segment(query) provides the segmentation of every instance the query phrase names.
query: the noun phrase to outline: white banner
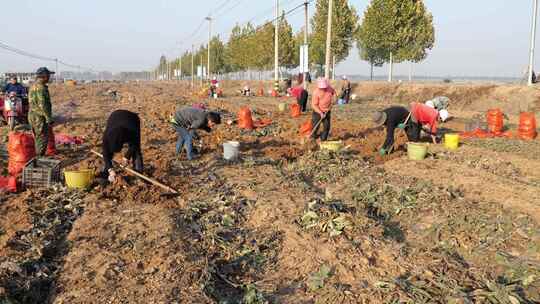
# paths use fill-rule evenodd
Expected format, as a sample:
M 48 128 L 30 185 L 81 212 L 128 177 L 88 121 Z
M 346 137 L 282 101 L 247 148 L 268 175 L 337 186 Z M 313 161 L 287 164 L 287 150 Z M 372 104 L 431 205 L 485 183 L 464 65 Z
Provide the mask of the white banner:
M 305 73 L 309 72 L 309 49 L 308 45 L 303 45 L 301 46 L 300 47 L 300 64 L 299 68 L 301 73 Z

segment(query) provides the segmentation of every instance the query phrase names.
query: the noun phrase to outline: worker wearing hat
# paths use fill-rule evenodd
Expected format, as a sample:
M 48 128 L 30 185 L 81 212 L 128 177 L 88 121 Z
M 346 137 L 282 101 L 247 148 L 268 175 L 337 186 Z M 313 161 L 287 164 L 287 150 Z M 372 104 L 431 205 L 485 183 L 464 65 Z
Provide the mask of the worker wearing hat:
M 315 139 L 319 138 L 318 131 L 320 124 L 324 125 L 323 126 L 323 131 L 320 135 L 320 139 L 323 141 L 327 140 L 330 132 L 331 114 L 331 110 L 335 93 L 335 91 L 330 85 L 328 79 L 324 78 L 319 78 L 317 81 L 317 87 L 312 95 L 312 101 L 311 105 L 313 110 L 312 117 L 312 123 L 314 127 L 312 138 Z
M 408 121 L 410 113 L 405 107 L 397 106 L 393 106 L 381 111 L 374 113 L 372 119 L 376 127 L 385 126 L 386 128 L 386 139 L 384 143 L 379 152 L 381 156 L 383 156 L 390 152 L 391 149 L 394 144 L 394 136 L 396 128 L 406 129 L 406 125 Z
M 373 121 L 376 126 L 385 126 L 387 131 L 386 140 L 379 152 L 382 155 L 386 155 L 390 150 L 394 143 L 394 134 L 396 128 L 405 130 L 409 141 L 416 142 L 420 140 L 422 128 L 425 127 L 425 131 L 431 135 L 434 145 L 436 142 L 437 125 L 439 120 L 445 122 L 449 117 L 449 113 L 445 110 L 438 111 L 426 105 L 418 103 L 412 103 L 410 111 L 404 107 L 398 106 L 391 107 L 379 112 L 376 112 L 373 116 Z
M 52 113 L 52 108 L 48 85 L 50 79 L 50 75 L 54 74 L 54 72 L 50 71 L 45 67 L 40 67 L 36 73 L 36 81 L 32 86 L 29 93 L 29 103 L 30 107 L 28 117 L 29 122 L 35 138 L 36 151 L 36 155 L 40 156 L 44 156 L 46 152 L 48 140 L 49 128 L 53 124 Z

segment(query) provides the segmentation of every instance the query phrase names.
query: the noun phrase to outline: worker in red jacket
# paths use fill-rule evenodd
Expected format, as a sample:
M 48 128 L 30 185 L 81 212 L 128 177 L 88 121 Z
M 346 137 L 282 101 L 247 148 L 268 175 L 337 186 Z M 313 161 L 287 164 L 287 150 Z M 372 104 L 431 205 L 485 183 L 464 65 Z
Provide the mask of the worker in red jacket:
M 437 144 L 437 136 L 438 124 L 439 120 L 444 122 L 449 118 L 449 114 L 447 110 L 443 110 L 439 111 L 424 104 L 414 102 L 410 104 L 410 114 L 411 112 L 410 123 L 408 132 L 411 141 L 419 141 L 422 129 L 430 135 L 434 144 Z

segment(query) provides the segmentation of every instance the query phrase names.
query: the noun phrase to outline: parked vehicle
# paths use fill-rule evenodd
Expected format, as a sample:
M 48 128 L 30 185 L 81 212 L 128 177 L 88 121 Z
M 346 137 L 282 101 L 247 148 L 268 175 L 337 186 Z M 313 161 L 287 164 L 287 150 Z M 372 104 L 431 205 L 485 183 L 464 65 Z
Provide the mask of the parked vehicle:
M 23 99 L 27 97 L 23 96 L 18 96 L 12 91 L 9 95 L 4 97 L 3 108 L 2 112 L 4 120 L 8 125 L 11 131 L 13 130 L 17 124 L 26 124 L 28 116 L 28 108 L 27 103 L 25 103 Z

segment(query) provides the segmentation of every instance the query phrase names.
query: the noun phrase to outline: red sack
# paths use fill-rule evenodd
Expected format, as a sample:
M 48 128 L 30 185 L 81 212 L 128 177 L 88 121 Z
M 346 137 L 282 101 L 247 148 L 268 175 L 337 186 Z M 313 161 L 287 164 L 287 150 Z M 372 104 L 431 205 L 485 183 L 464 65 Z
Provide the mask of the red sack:
M 254 128 L 251 112 L 251 110 L 247 107 L 243 107 L 239 110 L 238 115 L 238 126 L 242 129 L 253 130 Z
M 10 175 L 15 176 L 21 173 L 24 168 L 25 164 L 33 158 L 34 158 L 36 154 L 35 149 L 35 144 L 33 136 L 29 134 L 20 132 L 9 132 L 8 150 L 9 160 L 8 167 L 8 171 Z
M 257 93 L 257 96 L 262 97 L 264 96 L 264 88 L 261 87 L 261 89 L 260 87 Z
M 308 137 L 311 135 L 313 127 L 311 120 L 309 120 L 305 122 L 300 126 L 300 136 L 303 137 Z
M 54 136 L 53 128 L 50 126 L 49 125 L 48 142 L 46 154 L 48 156 L 52 156 L 56 155 L 55 134 Z
M 205 104 L 203 103 L 194 103 L 192 106 L 193 108 L 202 110 L 206 110 L 207 108 Z
M 279 97 L 279 95 L 278 91 L 274 90 L 272 90 L 271 96 L 274 97 Z
M 492 109 L 488 111 L 487 116 L 488 130 L 492 133 L 502 133 L 502 132 L 504 125 L 504 116 L 503 112 L 499 109 Z
M 253 124 L 255 128 L 262 128 L 268 126 L 272 124 L 272 120 L 268 118 L 264 118 L 256 120 Z
M 520 114 L 520 120 L 518 132 L 519 136 L 519 138 L 526 140 L 531 140 L 535 139 L 537 135 L 536 126 L 536 119 L 534 113 L 526 112 L 524 112 Z
M 0 192 L 5 191 L 9 192 L 13 192 L 13 193 L 17 192 L 17 181 L 16 177 L 13 176 L 5 177 L 0 176 Z
M 296 104 L 291 104 L 290 107 L 291 112 L 291 116 L 294 118 L 302 116 L 301 115 L 301 109 L 300 105 Z

